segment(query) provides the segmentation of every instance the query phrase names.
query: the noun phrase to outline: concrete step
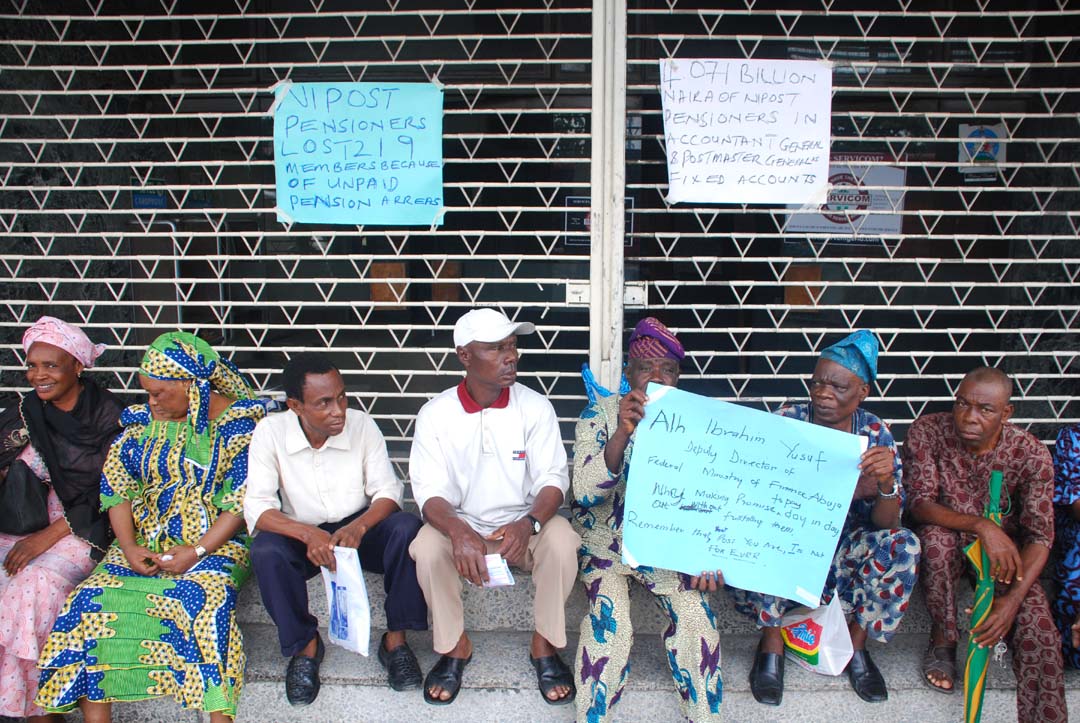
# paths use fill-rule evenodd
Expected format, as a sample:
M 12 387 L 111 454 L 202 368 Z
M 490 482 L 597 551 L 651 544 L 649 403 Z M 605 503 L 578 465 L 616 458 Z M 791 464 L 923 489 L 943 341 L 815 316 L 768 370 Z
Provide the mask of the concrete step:
M 509 587 L 485 589 L 464 585 L 465 629 L 479 631 L 531 630 L 532 626 L 532 603 L 535 591 L 530 574 L 514 570 L 516 585 Z M 658 633 L 667 627 L 667 621 L 654 602 L 653 596 L 635 583 L 631 588 L 632 613 L 635 629 L 647 633 Z M 711 596 L 711 603 L 717 615 L 722 634 L 751 634 L 755 632 L 754 624 L 749 618 L 738 613 L 726 592 L 719 591 Z M 257 583 L 253 578 L 240 592 L 237 614 L 241 623 L 267 624 L 272 622 L 261 602 Z M 916 590 L 902 623 L 902 630 L 907 633 L 929 633 L 930 623 L 920 590 Z M 372 616 L 372 627 L 381 629 L 385 627 L 383 577 L 377 574 L 365 573 Z M 581 585 L 576 585 L 567 603 L 567 630 L 576 633 L 587 609 L 584 591 Z M 327 621 L 327 601 L 321 575 L 317 575 L 308 582 L 309 608 L 320 621 Z M 960 594 L 960 610 L 970 601 L 970 592 L 965 591 Z
M 294 709 L 284 698 L 284 674 L 287 661 L 280 656 L 274 627 L 256 623 L 243 626 L 249 667 L 236 723 L 387 722 L 445 721 L 506 723 L 544 721 L 573 721 L 574 709 L 546 705 L 536 688 L 534 674 L 527 660 L 528 632 L 473 632 L 474 660 L 466 670 L 463 688 L 454 705 L 442 707 L 426 705 L 419 690 L 397 693 L 386 687 L 384 672 L 373 653 L 380 631 L 372 629 L 372 655 L 366 658 L 329 644 L 321 670 L 322 691 L 313 705 Z M 884 720 L 902 723 L 954 723 L 963 717 L 962 694 L 944 695 L 924 687 L 918 669 L 926 637 L 920 634 L 899 634 L 888 647 L 871 642 L 870 651 L 889 684 L 890 700 L 881 704 L 865 704 L 852 693 L 846 677 L 824 677 L 788 663 L 784 704 L 775 708 L 759 705 L 749 692 L 748 676 L 757 635 L 723 635 L 722 664 L 724 681 L 723 720 L 737 722 L 842 720 L 846 723 L 879 723 Z M 679 708 L 659 635 L 638 634 L 632 654 L 630 678 L 616 720 L 624 723 L 680 721 Z M 114 706 L 114 720 L 120 723 L 206 723 L 198 713 L 183 711 L 167 699 Z M 1015 682 L 1010 669 L 991 665 L 983 717 L 984 723 L 1015 722 Z M 410 633 L 410 641 L 425 672 L 436 662 L 429 633 Z M 1080 712 L 1080 671 L 1066 671 L 1067 700 L 1071 711 Z M 574 635 L 567 650 L 572 651 L 577 641 Z M 68 723 L 81 719 L 74 713 Z

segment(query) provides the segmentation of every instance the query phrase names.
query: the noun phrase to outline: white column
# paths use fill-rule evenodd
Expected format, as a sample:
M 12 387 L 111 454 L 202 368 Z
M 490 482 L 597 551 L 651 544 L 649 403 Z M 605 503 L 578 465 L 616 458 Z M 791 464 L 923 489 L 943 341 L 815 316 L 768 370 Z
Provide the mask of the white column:
M 591 157 L 590 344 L 589 363 L 598 381 L 614 391 L 618 388 L 622 358 L 625 212 L 625 164 L 627 12 L 625 0 L 593 0 L 593 19 Z

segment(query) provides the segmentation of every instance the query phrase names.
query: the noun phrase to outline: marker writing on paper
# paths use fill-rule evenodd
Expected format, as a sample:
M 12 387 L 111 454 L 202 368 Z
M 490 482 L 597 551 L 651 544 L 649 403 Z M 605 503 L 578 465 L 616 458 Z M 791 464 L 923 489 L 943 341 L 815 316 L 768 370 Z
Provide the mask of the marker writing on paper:
M 828 462 L 824 457 L 822 452 L 818 451 L 816 455 L 812 452 L 799 451 L 800 443 L 789 444 L 780 439 L 781 444 L 787 449 L 786 459 L 803 462 L 815 463 L 815 471 L 820 471 L 821 465 Z

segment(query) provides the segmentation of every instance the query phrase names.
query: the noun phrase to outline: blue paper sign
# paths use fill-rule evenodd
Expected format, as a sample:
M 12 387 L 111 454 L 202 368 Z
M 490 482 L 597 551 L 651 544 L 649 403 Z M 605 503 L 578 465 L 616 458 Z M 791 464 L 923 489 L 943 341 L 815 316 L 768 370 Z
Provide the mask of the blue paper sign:
M 728 584 L 817 606 L 859 475 L 857 464 L 868 440 L 855 435 L 649 383 L 645 417 L 638 425 L 628 474 L 623 527 L 624 560 L 630 563 L 670 569 L 693 575 L 721 569 Z
M 277 209 L 281 217 L 295 222 L 329 224 L 422 225 L 441 224 L 443 208 L 442 91 L 431 83 L 289 83 L 278 89 L 274 114 L 274 138 Z

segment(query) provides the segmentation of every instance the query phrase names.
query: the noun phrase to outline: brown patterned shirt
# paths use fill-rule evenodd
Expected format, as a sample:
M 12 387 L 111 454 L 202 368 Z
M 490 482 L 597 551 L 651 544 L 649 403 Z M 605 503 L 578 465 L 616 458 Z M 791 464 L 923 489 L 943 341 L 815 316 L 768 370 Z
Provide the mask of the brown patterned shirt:
M 989 499 L 989 482 L 991 469 L 1003 469 L 1004 487 L 1002 496 L 1003 530 L 1022 547 L 1034 542 L 1051 548 L 1054 536 L 1053 486 L 1054 473 L 1051 457 L 1045 446 L 1029 433 L 1010 423 L 1005 423 L 999 442 L 992 451 L 977 457 L 968 452 L 956 434 L 951 412 L 925 415 L 916 420 L 909 429 L 903 451 L 904 480 L 911 509 L 923 501 L 936 502 L 958 513 L 982 516 Z M 971 541 L 969 535 L 965 535 L 965 544 Z

